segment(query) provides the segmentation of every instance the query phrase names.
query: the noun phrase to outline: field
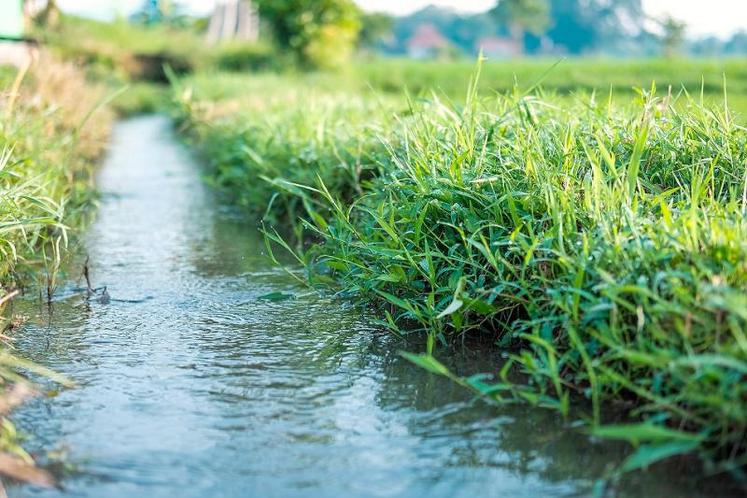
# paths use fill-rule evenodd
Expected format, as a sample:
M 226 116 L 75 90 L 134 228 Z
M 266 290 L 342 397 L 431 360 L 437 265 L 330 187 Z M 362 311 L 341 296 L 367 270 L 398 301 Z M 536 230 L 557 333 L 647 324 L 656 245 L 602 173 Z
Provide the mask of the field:
M 658 59 L 620 60 L 597 58 L 543 59 L 539 58 L 509 61 L 484 61 L 478 87 L 485 92 L 504 92 L 513 90 L 515 85 L 524 90 L 534 86 L 541 86 L 547 91 L 560 94 L 587 93 L 595 91 L 605 98 L 610 91 L 626 95 L 634 93 L 634 88 L 649 88 L 654 81 L 664 92 L 670 85 L 675 93 L 684 88 L 692 94 L 700 93 L 701 87 L 706 94 L 723 94 L 724 79 L 730 91 L 737 95 L 744 95 L 747 91 L 747 70 L 742 59 L 699 60 L 695 59 L 667 60 Z M 424 61 L 415 63 L 406 60 L 390 59 L 358 63 L 356 73 L 374 88 L 395 92 L 407 88 L 413 93 L 436 90 L 451 95 L 463 96 L 468 88 L 475 65 L 474 61 L 452 62 L 436 62 Z
M 678 454 L 698 454 L 712 470 L 739 474 L 746 463 L 747 287 L 747 219 L 747 131 L 742 127 L 746 76 L 741 62 L 643 62 L 565 61 L 552 70 L 546 62 L 485 64 L 480 75 L 468 64 L 439 65 L 389 61 L 362 65 L 343 76 L 214 75 L 185 78 L 176 83 L 177 119 L 208 165 L 210 180 L 259 219 L 275 252 L 281 246 L 295 255 L 308 283 L 345 297 L 357 297 L 374 304 L 395 334 L 426 333 L 428 350 L 409 359 L 499 402 L 528 402 L 559 411 L 563 416 L 586 419 L 588 430 L 600 437 L 624 439 L 639 446 L 621 470 L 629 471 Z M 472 335 L 488 336 L 505 351 L 506 361 L 487 376 L 456 378 L 436 360 L 454 343 Z M 296 242 L 277 235 L 287 225 L 296 226 Z M 730 90 L 724 100 L 723 72 Z

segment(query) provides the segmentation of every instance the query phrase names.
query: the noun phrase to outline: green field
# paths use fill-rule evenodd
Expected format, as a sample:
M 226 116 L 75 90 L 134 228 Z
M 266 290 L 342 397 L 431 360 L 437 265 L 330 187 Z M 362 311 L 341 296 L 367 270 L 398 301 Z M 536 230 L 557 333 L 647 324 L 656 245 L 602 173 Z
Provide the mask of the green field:
M 746 79 L 741 61 L 565 61 L 547 73 L 547 61 L 486 64 L 477 80 L 472 65 L 377 61 L 361 65 L 344 75 L 199 75 L 177 82 L 178 120 L 207 163 L 210 180 L 264 222 L 268 238 L 294 254 L 312 285 L 377 304 L 381 316 L 397 334 L 426 333 L 429 349 L 411 360 L 500 402 L 530 402 L 576 418 L 588 408 L 589 429 L 601 437 L 625 439 L 641 445 L 624 467 L 628 471 L 676 454 L 696 453 L 720 471 L 735 471 L 745 464 L 747 328 L 747 219 L 747 132 L 741 125 Z M 495 366 L 494 377 L 455 378 L 436 359 L 454 343 L 473 335 L 487 336 L 506 351 L 507 363 Z M 290 223 L 304 244 L 287 242 L 275 233 Z M 724 103 L 723 72 L 727 74 L 729 103 Z M 650 92 L 655 77 L 659 91 Z
M 619 60 L 606 58 L 574 58 L 544 59 L 540 58 L 497 61 L 487 59 L 483 65 L 479 86 L 481 90 L 502 92 L 513 90 L 515 85 L 525 90 L 538 84 L 548 91 L 563 94 L 593 91 L 605 95 L 612 89 L 614 93 L 631 94 L 634 88 L 649 88 L 654 81 L 664 92 L 670 85 L 675 93 L 684 88 L 694 94 L 703 90 L 708 94 L 723 94 L 724 78 L 730 91 L 738 95 L 747 94 L 747 68 L 743 59 L 681 59 L 669 60 L 661 59 Z M 451 95 L 463 95 L 467 88 L 475 63 L 468 60 L 461 62 L 420 62 L 393 59 L 389 60 L 373 60 L 367 63 L 357 63 L 356 72 L 374 88 L 398 92 L 407 87 L 413 93 L 435 89 Z

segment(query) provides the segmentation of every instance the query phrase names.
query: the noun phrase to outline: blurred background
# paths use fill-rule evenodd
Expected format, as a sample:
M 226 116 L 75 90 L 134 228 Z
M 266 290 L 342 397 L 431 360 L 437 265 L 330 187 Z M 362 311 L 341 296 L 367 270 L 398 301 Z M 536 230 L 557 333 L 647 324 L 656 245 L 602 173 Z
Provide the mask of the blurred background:
M 488 58 L 513 58 L 523 56 L 604 55 L 619 57 L 638 57 L 690 55 L 704 57 L 743 55 L 747 53 L 747 2 L 728 0 L 695 1 L 661 0 L 426 0 L 327 0 L 320 2 L 297 0 L 249 0 L 237 2 L 220 2 L 212 0 L 3 0 L 0 35 L 7 38 L 19 35 L 17 12 L 21 3 L 28 17 L 41 13 L 45 21 L 54 21 L 58 11 L 101 21 L 123 20 L 141 24 L 165 24 L 206 30 L 212 15 L 232 4 L 244 4 L 239 16 L 255 16 L 254 11 L 260 11 L 250 37 L 296 47 L 306 44 L 300 37 L 315 37 L 317 45 L 329 44 L 333 51 L 347 53 L 350 47 L 382 55 L 423 59 L 473 58 L 481 49 Z M 289 25 L 294 22 L 304 27 L 300 36 Z M 320 58 L 335 58 L 317 46 Z M 314 14 L 319 10 L 325 11 L 321 17 Z
M 124 114 L 157 110 L 172 99 L 165 91 L 171 75 L 213 75 L 231 73 L 336 73 L 336 78 L 307 82 L 318 88 L 358 91 L 368 88 L 400 96 L 404 88 L 416 94 L 436 89 L 452 98 L 465 95 L 479 53 L 487 59 L 479 86 L 497 92 L 530 87 L 541 80 L 543 89 L 561 95 L 609 91 L 628 95 L 655 82 L 658 88 L 723 95 L 725 75 L 733 104 L 739 111 L 747 93 L 747 3 L 722 0 L 687 2 L 672 0 L 154 0 L 3 0 L 0 4 L 0 62 L 22 65 L 38 48 L 84 69 L 89 80 L 101 82 L 111 87 L 135 86 L 114 104 Z

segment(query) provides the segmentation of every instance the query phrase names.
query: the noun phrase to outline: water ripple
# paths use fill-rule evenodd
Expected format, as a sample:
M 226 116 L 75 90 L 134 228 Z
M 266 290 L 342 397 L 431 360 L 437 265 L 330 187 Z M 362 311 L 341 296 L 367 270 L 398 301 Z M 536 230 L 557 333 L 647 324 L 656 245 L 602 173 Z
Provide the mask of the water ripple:
M 61 290 L 51 309 L 29 300 L 24 312 L 34 318 L 18 339 L 18 348 L 28 356 L 77 380 L 79 387 L 33 403 L 18 413 L 15 420 L 32 435 L 29 445 L 40 450 L 65 444 L 81 471 L 66 478 L 66 491 L 10 488 L 9 496 L 142 497 L 493 497 L 587 496 L 592 482 L 625 456 L 620 446 L 598 445 L 567 429 L 554 413 L 522 407 L 494 408 L 473 399 L 465 390 L 416 368 L 397 354 L 400 348 L 420 349 L 421 345 L 404 344 L 372 326 L 365 310 L 308 294 L 263 257 L 264 246 L 249 223 L 220 207 L 203 186 L 192 161 L 170 136 L 167 122 L 160 118 L 141 118 L 118 125 L 110 155 L 98 181 L 104 195 L 98 218 L 85 241 L 95 286 L 106 286 L 114 300 L 108 305 L 84 301 L 76 282 Z M 697 496 L 685 474 L 676 479 L 651 473 L 632 479 L 620 492 L 626 496 Z M 493 352 L 467 350 L 442 358 L 455 370 L 465 373 L 495 369 L 499 361 Z M 272 291 L 304 296 L 276 303 L 261 298 Z

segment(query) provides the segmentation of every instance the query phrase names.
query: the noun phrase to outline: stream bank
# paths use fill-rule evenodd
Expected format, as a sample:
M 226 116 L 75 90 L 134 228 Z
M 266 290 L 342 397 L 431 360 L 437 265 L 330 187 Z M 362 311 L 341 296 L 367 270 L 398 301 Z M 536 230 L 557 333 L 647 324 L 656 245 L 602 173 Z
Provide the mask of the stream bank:
M 76 281 L 61 289 L 53 308 L 40 307 L 36 302 L 21 303 L 31 320 L 16 342 L 23 354 L 74 379 L 79 386 L 55 397 L 35 400 L 15 414 L 16 423 L 33 436 L 28 445 L 38 450 L 63 447 L 77 470 L 64 479 L 65 491 L 18 487 L 7 490 L 10 496 L 147 497 L 305 497 L 338 496 L 357 497 L 588 496 L 595 480 L 629 453 L 624 445 L 594 443 L 566 427 L 555 413 L 525 406 L 495 408 L 472 398 L 470 393 L 409 363 L 397 353 L 408 345 L 376 328 L 360 308 L 311 296 L 276 302 L 262 297 L 274 292 L 297 293 L 304 291 L 263 256 L 263 242 L 251 223 L 220 203 L 202 183 L 198 166 L 174 138 L 167 118 L 149 116 L 124 121 L 115 127 L 111 149 L 97 181 L 103 196 L 97 219 L 84 239 L 94 285 L 108 287 L 112 303 L 87 302 L 74 292 Z M 618 496 L 696 497 L 706 494 L 688 473 L 665 469 L 628 476 Z M 459 372 L 488 371 L 497 360 L 494 355 L 463 348 L 448 358 L 448 366 Z

